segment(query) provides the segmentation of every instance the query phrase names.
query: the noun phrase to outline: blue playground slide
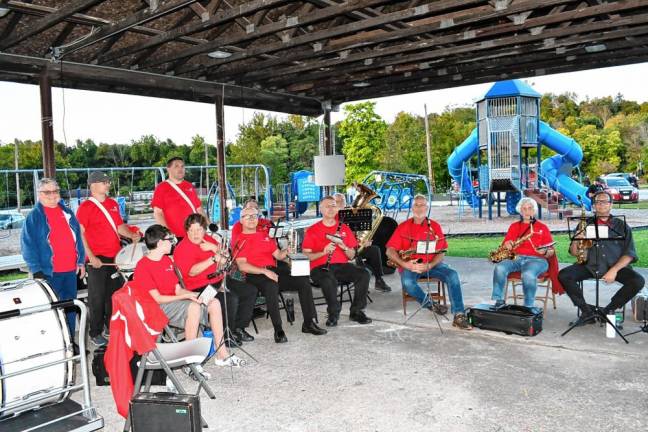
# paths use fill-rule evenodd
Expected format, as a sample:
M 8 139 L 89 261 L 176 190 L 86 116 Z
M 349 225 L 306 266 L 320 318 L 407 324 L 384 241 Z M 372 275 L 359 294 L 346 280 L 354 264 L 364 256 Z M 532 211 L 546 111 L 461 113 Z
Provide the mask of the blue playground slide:
M 541 164 L 541 171 L 543 179 L 552 189 L 561 193 L 574 204 L 579 205 L 579 196 L 587 210 L 591 209 L 591 201 L 586 195 L 587 188 L 571 178 L 572 168 L 581 162 L 583 155 L 581 148 L 574 140 L 560 133 L 544 122 L 540 121 L 539 132 L 539 141 L 558 154 L 544 160 Z M 469 203 L 473 208 L 479 205 L 479 200 L 475 194 L 467 167 L 465 163 L 478 151 L 478 145 L 477 128 L 475 128 L 467 138 L 452 152 L 447 161 L 449 172 L 451 176 L 456 182 L 461 183 L 461 192 L 472 197 Z M 514 211 L 513 194 L 507 194 L 507 209 L 510 214 L 512 208 Z M 462 183 L 462 169 L 464 173 Z M 517 194 L 518 200 L 521 195 Z

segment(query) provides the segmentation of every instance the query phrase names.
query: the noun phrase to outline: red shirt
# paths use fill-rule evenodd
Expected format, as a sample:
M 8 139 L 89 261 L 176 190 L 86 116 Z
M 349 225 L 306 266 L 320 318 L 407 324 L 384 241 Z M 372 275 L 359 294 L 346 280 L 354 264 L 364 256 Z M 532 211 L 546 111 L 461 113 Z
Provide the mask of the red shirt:
M 310 227 L 306 231 L 302 245 L 302 249 L 309 249 L 313 252 L 322 252 L 331 241 L 326 238 L 326 234 L 335 235 L 341 237 L 346 247 L 353 248 L 358 246 L 357 239 L 349 227 L 345 224 L 341 225 L 339 233 L 337 233 L 339 223 L 337 223 L 330 227 L 326 226 L 320 221 Z M 349 259 L 341 248 L 336 247 L 331 257 L 330 264 L 348 263 Z M 312 269 L 326 264 L 328 257 L 325 255 L 315 260 L 310 261 L 310 268 Z
M 385 247 L 390 247 L 398 251 L 402 251 L 410 249 L 416 249 L 418 241 L 436 241 L 435 251 L 447 249 L 448 245 L 441 227 L 437 222 L 428 218 L 424 219 L 422 223 L 415 223 L 412 217 L 399 225 L 396 229 L 387 243 Z M 431 262 L 436 255 L 430 254 L 413 254 L 411 259 L 420 259 L 424 262 Z
M 89 247 L 93 254 L 112 258 L 115 257 L 121 248 L 120 239 L 102 211 L 98 208 L 96 204 L 89 200 L 85 200 L 79 207 L 77 211 L 77 218 L 84 229 L 84 234 Z M 104 201 L 100 203 L 108 212 L 117 228 L 124 223 L 120 215 L 119 207 L 116 201 L 111 198 L 107 197 Z
M 540 221 L 536 221 L 533 225 L 533 234 L 530 239 L 525 241 L 514 250 L 515 253 L 519 255 L 533 256 L 545 258 L 545 256 L 537 252 L 534 247 L 545 246 L 553 241 L 552 236 L 548 227 Z M 529 224 L 525 224 L 521 220 L 512 224 L 509 228 L 503 242 L 510 241 L 514 241 L 521 237 L 529 234 Z
M 276 266 L 276 260 L 272 255 L 277 249 L 277 245 L 274 239 L 269 237 L 267 233 L 262 231 L 255 232 L 257 233 L 247 234 L 241 232 L 239 236 L 239 241 L 242 245 L 236 258 L 246 258 L 247 262 L 255 266 L 260 267 Z
M 205 270 L 197 275 L 191 277 L 189 274 L 190 269 L 196 264 L 214 256 L 212 252 L 202 250 L 199 244 L 194 244 L 186 236 L 176 247 L 173 254 L 176 265 L 182 276 L 186 289 L 193 290 L 203 287 L 211 283 L 216 283 L 223 279 L 223 274 L 211 279 L 206 276 L 216 271 L 217 268 L 215 263 L 211 265 Z M 205 235 L 203 239 L 206 242 L 218 244 L 211 236 Z
M 259 218 L 257 228 L 256 227 L 257 232 L 262 232 L 269 233 L 269 231 L 272 226 L 272 221 L 268 219 L 263 218 Z M 233 226 L 231 230 L 231 244 L 236 245 L 238 238 L 242 231 L 242 225 L 240 221 L 237 221 Z
M 167 181 L 162 181 L 155 189 L 151 203 L 151 207 L 162 209 L 167 226 L 174 235 L 180 237 L 187 236 L 184 227 L 184 222 L 189 215 L 195 212 L 186 201 Z M 201 203 L 192 184 L 184 180 L 176 185 L 183 191 L 192 203 L 196 210 L 201 207 Z
M 169 257 L 165 255 L 160 261 L 154 261 L 146 256 L 141 259 L 137 264 L 134 273 L 134 279 L 139 287 L 147 291 L 155 289 L 162 295 L 176 295 L 176 286 L 178 283 L 178 279 L 173 268 L 173 263 Z
M 58 206 L 52 208 L 43 206 L 49 227 L 50 227 L 49 240 L 53 253 L 52 263 L 54 273 L 76 271 L 76 262 L 77 254 L 74 234 L 69 224 L 68 220 L 69 216 Z

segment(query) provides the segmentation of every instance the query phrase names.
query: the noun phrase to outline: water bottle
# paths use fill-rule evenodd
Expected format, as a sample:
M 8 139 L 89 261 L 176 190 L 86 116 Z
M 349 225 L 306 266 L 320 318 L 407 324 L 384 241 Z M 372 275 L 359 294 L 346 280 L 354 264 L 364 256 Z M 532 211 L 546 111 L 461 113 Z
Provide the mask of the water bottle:
M 615 314 L 609 314 L 608 313 L 607 318 L 609 322 L 606 325 L 606 337 L 609 338 L 613 338 L 616 336 L 616 332 L 613 326 L 615 323 L 616 318 Z
M 615 324 L 618 329 L 623 329 L 623 323 L 624 321 L 623 312 L 622 310 L 618 310 L 616 311 L 615 312 Z
M 285 304 L 287 320 L 289 323 L 293 323 L 295 320 L 294 299 L 290 298 L 286 300 L 286 306 Z
M 203 333 L 203 337 L 211 339 L 210 350 L 208 356 L 210 356 L 214 354 L 215 353 L 215 349 L 213 337 L 213 332 L 210 330 L 205 329 L 202 333 Z

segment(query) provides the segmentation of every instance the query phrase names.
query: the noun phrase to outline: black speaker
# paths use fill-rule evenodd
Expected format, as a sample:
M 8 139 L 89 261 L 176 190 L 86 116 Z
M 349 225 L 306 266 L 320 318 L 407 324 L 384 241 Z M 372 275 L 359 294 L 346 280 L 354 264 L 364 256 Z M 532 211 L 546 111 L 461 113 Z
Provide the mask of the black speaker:
M 150 393 L 143 392 L 135 394 L 130 403 L 131 432 L 201 432 L 201 424 L 200 399 L 198 395 L 167 393 Z

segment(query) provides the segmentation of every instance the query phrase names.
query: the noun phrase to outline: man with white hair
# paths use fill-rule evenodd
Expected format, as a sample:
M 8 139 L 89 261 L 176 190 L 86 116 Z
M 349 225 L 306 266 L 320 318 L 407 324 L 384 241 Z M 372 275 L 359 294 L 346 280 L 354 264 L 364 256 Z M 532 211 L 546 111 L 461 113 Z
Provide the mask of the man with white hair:
M 493 283 L 492 298 L 495 302 L 496 308 L 505 304 L 504 291 L 509 274 L 520 271 L 524 295 L 524 305 L 528 307 L 534 306 L 537 287 L 538 276 L 546 272 L 549 268 L 548 259 L 555 255 L 552 236 L 548 227 L 534 218 L 537 212 L 537 204 L 532 198 L 524 197 L 518 203 L 516 209 L 520 216 L 520 220 L 511 224 L 503 241 L 502 247 L 513 254 L 513 259 L 504 259 L 496 264 L 493 275 Z
M 387 243 L 387 255 L 389 259 L 398 265 L 401 277 L 402 289 L 415 298 L 423 307 L 427 307 L 437 314 L 445 315 L 447 311 L 447 306 L 434 302 L 422 289 L 418 283 L 418 279 L 428 277 L 437 278 L 447 285 L 450 298 L 452 311 L 454 315 L 453 326 L 467 330 L 473 329 L 466 318 L 460 281 L 456 271 L 443 262 L 447 243 L 441 227 L 437 222 L 427 217 L 428 207 L 428 202 L 425 196 L 418 194 L 413 198 L 412 211 L 413 217 L 400 224 Z M 406 251 L 410 256 L 400 254 Z

